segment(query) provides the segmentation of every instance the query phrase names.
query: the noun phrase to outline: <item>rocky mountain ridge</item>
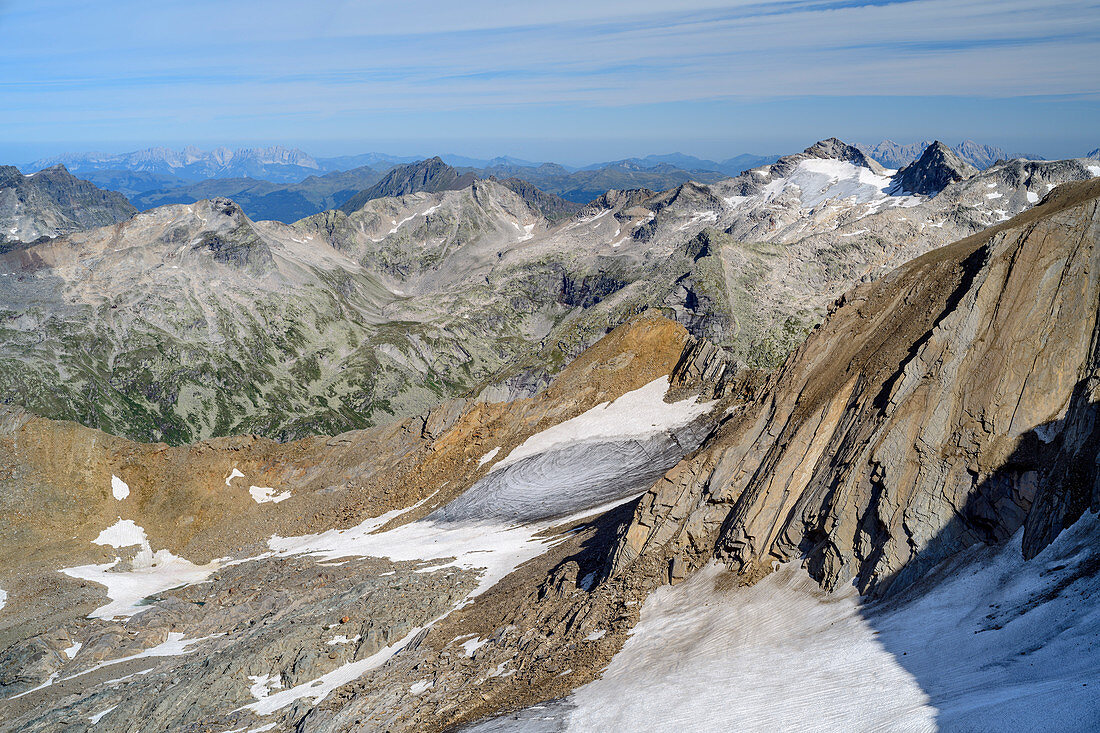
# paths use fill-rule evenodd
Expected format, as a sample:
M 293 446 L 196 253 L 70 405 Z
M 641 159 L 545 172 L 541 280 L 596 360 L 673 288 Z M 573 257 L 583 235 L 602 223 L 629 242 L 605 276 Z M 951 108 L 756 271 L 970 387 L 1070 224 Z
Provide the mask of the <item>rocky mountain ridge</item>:
M 208 203 L 152 210 L 116 227 L 73 235 L 48 248 L 0 260 L 0 292 L 8 306 L 0 375 L 10 402 L 50 417 L 71 419 L 136 438 L 180 443 L 243 431 L 284 439 L 357 428 L 418 413 L 445 397 L 464 395 L 500 400 L 532 395 L 558 371 L 612 328 L 653 307 L 733 353 L 738 369 L 774 369 L 824 315 L 829 302 L 853 284 L 1030 207 L 1055 185 L 1092 175 L 1082 162 L 1010 162 L 950 185 L 933 198 L 895 195 L 891 177 L 828 155 L 834 150 L 858 162 L 863 154 L 829 141 L 800 154 L 711 186 L 690 183 L 665 192 L 609 192 L 570 218 L 551 222 L 536 205 L 495 181 L 478 181 L 464 189 L 373 200 L 351 214 L 329 211 L 292 225 L 251 221 L 230 203 Z M 85 252 L 78 264 L 63 252 Z
M 919 159 L 901 169 L 894 178 L 895 184 L 900 190 L 927 195 L 934 196 L 952 183 L 970 178 L 979 173 L 976 168 L 960 158 L 946 146 L 936 140 L 926 149 Z
M 84 229 L 113 224 L 126 220 L 137 211 L 121 194 L 100 189 L 91 183 L 77 178 L 61 165 L 26 176 L 13 166 L 0 166 L 0 251 L 11 246 L 59 236 Z

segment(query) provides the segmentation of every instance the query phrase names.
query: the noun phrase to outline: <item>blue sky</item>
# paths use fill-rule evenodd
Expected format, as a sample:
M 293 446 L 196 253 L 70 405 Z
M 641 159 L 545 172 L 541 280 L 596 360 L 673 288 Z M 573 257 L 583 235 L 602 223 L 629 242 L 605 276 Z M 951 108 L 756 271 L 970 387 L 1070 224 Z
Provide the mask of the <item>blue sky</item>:
M 70 150 L 126 151 L 148 146 L 289 144 L 322 155 L 380 150 L 400 154 L 449 152 L 582 162 L 674 150 L 716 159 L 744 152 L 789 152 L 831 135 L 854 141 L 970 138 L 1054 158 L 1082 154 L 1100 145 L 1100 2 L 1070 0 L 765 0 L 731 2 L 622 0 L 353 2 L 336 0 L 247 2 L 152 0 L 89 3 L 64 0 L 0 1 L 0 160 L 12 163 Z

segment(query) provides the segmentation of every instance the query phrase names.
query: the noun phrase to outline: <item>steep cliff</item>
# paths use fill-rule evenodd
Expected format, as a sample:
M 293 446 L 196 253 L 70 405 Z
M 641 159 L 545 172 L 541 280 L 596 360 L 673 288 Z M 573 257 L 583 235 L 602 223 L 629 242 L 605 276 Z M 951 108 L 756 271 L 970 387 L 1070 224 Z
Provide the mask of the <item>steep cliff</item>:
M 883 278 L 850 291 L 755 400 L 735 408 L 701 450 L 671 471 L 644 497 L 609 563 L 612 575 L 643 570 L 657 578 L 679 580 L 717 555 L 751 583 L 771 572 L 774 564 L 803 558 L 811 575 L 829 590 L 853 581 L 862 592 L 879 595 L 906 587 L 938 562 L 976 543 L 999 544 L 1024 526 L 1024 556 L 1034 556 L 1088 507 L 1100 508 L 1095 460 L 1100 290 L 1100 180 L 1062 186 L 1035 208 L 1003 224 L 916 259 Z

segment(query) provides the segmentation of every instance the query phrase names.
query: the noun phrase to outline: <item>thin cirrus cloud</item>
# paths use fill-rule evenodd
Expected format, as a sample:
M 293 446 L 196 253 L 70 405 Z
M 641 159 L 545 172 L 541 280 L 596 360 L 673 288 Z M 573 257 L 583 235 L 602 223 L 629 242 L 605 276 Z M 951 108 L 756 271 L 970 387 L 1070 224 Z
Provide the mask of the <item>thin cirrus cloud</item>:
M 0 102 L 7 111 L 0 132 L 14 137 L 35 130 L 64 135 L 65 125 L 105 130 L 115 118 L 122 127 L 185 121 L 216 137 L 218 120 L 255 118 L 274 136 L 301 123 L 445 111 L 481 112 L 488 118 L 519 107 L 565 105 L 581 109 L 725 101 L 874 95 L 991 98 L 1052 97 L 1095 101 L 1100 91 L 1100 3 L 1079 0 L 767 0 L 723 3 L 691 0 L 676 3 L 635 1 L 529 3 L 426 0 L 418 3 L 334 2 L 213 3 L 206 0 L 100 4 L 42 0 L 36 3 L 0 3 Z

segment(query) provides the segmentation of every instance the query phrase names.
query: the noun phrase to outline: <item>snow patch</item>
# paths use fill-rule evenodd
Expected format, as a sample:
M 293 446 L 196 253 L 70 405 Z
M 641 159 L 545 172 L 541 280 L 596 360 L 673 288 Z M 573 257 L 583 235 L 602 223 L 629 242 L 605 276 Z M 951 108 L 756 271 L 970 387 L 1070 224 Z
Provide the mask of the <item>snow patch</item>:
M 71 646 L 64 649 L 63 652 L 66 656 L 70 660 L 74 658 L 78 652 L 82 647 L 82 642 L 74 642 Z
M 130 490 L 127 484 L 117 476 L 113 475 L 111 483 L 112 487 L 112 494 L 115 499 L 121 501 L 128 497 Z
M 278 689 L 283 687 L 281 676 L 277 675 L 263 674 L 264 675 L 250 676 L 247 678 L 251 681 L 250 692 L 253 697 L 259 700 L 268 696 L 272 689 Z
M 361 637 L 360 634 L 350 638 L 345 635 L 337 635 L 325 643 L 328 645 L 333 645 L 353 643 L 360 641 Z
M 489 642 L 489 638 L 483 640 L 475 636 L 475 637 L 461 644 L 467 657 L 472 657 L 475 652 Z
M 235 466 L 225 480 L 225 485 L 230 487 L 232 479 L 239 477 L 244 477 L 244 474 L 238 469 Z
M 860 617 L 855 592 L 826 597 L 809 577 L 792 563 L 751 587 L 717 590 L 716 583 L 726 571 L 712 563 L 680 586 L 661 588 L 647 599 L 633 634 L 599 679 L 578 689 L 568 700 L 575 704 L 566 729 L 572 731 L 617 730 L 683 731 L 688 730 L 935 730 L 936 716 L 921 688 L 876 639 L 873 629 Z M 683 660 L 691 659 L 691 675 L 684 675 Z M 765 668 L 775 672 L 762 677 L 758 671 Z
M 514 449 L 503 459 L 494 464 L 490 472 L 498 471 L 527 457 L 581 441 L 587 441 L 644 437 L 684 424 L 705 413 L 713 406 L 713 402 L 700 403 L 694 398 L 670 404 L 663 401 L 669 386 L 668 376 L 657 379 L 610 402 L 598 405 L 576 417 L 558 424 L 530 437 L 522 444 Z
M 249 493 L 257 504 L 268 503 L 278 503 L 291 497 L 292 493 L 288 490 L 276 494 L 274 488 L 268 487 L 250 486 Z
M 314 680 L 266 696 L 256 702 L 244 706 L 238 710 L 249 709 L 259 715 L 268 715 L 300 699 L 309 698 L 313 705 L 320 703 L 335 689 L 356 679 L 368 671 L 381 666 L 406 645 L 420 632 L 422 627 L 417 627 L 402 639 L 361 660 L 347 663 Z
M 96 725 L 102 718 L 115 709 L 118 705 L 114 705 L 107 708 L 97 713 L 90 715 L 88 719 L 92 725 Z
M 220 567 L 217 560 L 203 566 L 198 566 L 163 549 L 154 553 L 143 529 L 132 521 L 120 519 L 115 525 L 102 531 L 93 542 L 97 544 L 118 548 L 136 546 L 140 547 L 127 570 L 117 571 L 113 569 L 122 561 L 118 557 L 111 563 L 80 566 L 61 570 L 65 575 L 105 585 L 111 602 L 95 610 L 89 618 L 110 619 L 119 616 L 129 617 L 143 610 L 142 601 L 149 596 L 173 588 L 202 581 Z
M 1100 177 L 1100 166 L 1091 165 L 1086 167 L 1086 169 L 1092 177 Z
M 434 683 L 430 680 L 426 679 L 415 682 L 409 688 L 410 693 L 414 695 L 418 695 L 423 692 L 432 687 Z
M 502 448 L 498 446 L 487 453 L 479 459 L 478 464 L 478 468 L 491 461 L 498 453 Z
M 851 237 L 861 235 L 866 233 L 870 230 L 866 229 L 861 229 L 856 231 L 848 233 L 842 234 L 839 236 L 844 237 Z
M 1026 194 L 1027 201 L 1032 204 L 1036 203 L 1041 199 L 1037 193 L 1031 191 L 1027 191 Z

